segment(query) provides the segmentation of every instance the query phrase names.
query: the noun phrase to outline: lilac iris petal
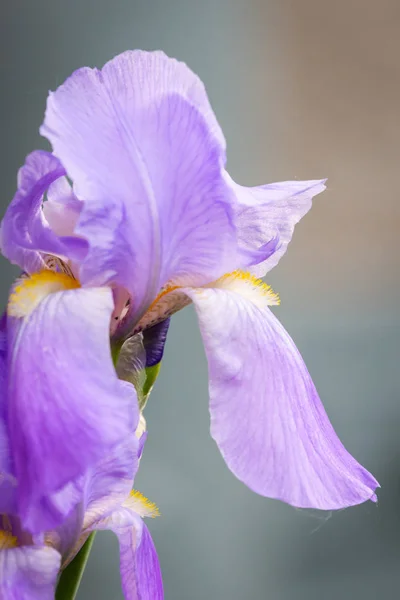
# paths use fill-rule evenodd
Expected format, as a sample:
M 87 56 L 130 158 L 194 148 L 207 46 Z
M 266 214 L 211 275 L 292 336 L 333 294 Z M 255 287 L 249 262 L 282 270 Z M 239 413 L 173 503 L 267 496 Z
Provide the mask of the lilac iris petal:
M 86 252 L 87 244 L 85 240 L 75 237 L 58 237 L 49 226 L 43 216 L 42 208 L 43 196 L 52 183 L 65 175 L 65 170 L 57 159 L 49 153 L 44 151 L 34 151 L 27 158 L 25 164 L 20 170 L 18 176 L 18 189 L 13 200 L 8 208 L 1 225 L 1 236 L 0 241 L 2 253 L 12 262 L 16 263 L 24 270 L 31 273 L 44 267 L 40 257 L 40 252 L 66 256 L 74 260 L 81 260 Z
M 91 531 L 96 520 L 107 517 L 111 512 L 123 502 L 129 494 L 138 466 L 138 450 L 139 442 L 132 433 L 126 440 L 118 445 L 110 453 L 87 472 L 84 478 L 80 499 L 68 516 L 56 530 L 49 533 L 48 538 L 59 551 L 63 558 L 63 569 L 77 553 Z
M 0 320 L 0 514 L 12 512 L 15 510 L 16 482 L 13 472 L 9 446 L 9 439 L 6 422 L 7 384 L 7 345 L 6 316 L 4 315 Z
M 54 540 L 62 538 L 64 544 L 67 539 L 70 546 L 70 553 L 64 556 L 64 564 L 72 559 L 91 532 L 98 530 L 111 530 L 117 535 L 120 545 L 120 558 L 122 586 L 126 600 L 163 600 L 163 591 L 161 573 L 156 551 L 149 532 L 142 520 L 142 516 L 151 516 L 151 504 L 139 494 L 129 495 L 138 466 L 138 454 L 142 451 L 141 444 L 132 434 L 124 442 L 117 446 L 109 456 L 98 463 L 86 477 L 84 500 L 81 507 L 76 507 L 74 517 L 69 519 L 66 525 L 52 534 Z M 82 514 L 82 508 L 84 513 L 80 526 L 81 535 L 74 545 L 75 526 Z
M 60 555 L 55 549 L 43 547 L 25 546 L 5 549 L 0 549 L 0 599 L 5 600 L 54 600 L 54 592 L 60 565 Z
M 139 443 L 137 439 L 131 436 L 116 448 L 107 460 L 103 461 L 97 466 L 88 482 L 89 493 L 84 526 L 86 532 L 105 529 L 114 531 L 119 540 L 120 548 L 120 559 L 121 579 L 125 600 L 163 600 L 163 590 L 160 566 L 155 548 L 149 532 L 142 519 L 140 513 L 141 506 L 129 497 L 129 492 L 138 467 L 138 459 Z
M 297 507 L 309 507 L 321 509 L 338 509 L 357 504 L 369 499 L 376 500 L 375 491 L 379 483 L 345 449 L 336 435 L 328 419 L 309 374 L 297 349 L 288 334 L 266 306 L 263 310 L 237 293 L 219 289 L 186 290 L 194 302 L 198 315 L 209 366 L 210 394 L 211 432 L 232 472 L 252 489 L 260 494 L 285 501 Z
M 291 181 L 269 184 L 257 187 L 249 188 L 238 185 L 227 175 L 226 180 L 230 183 L 236 199 L 235 209 L 239 236 L 239 243 L 250 250 L 256 249 L 261 247 L 277 234 L 279 238 L 279 245 L 271 255 L 264 258 L 251 268 L 252 273 L 258 277 L 262 277 L 276 265 L 285 252 L 292 237 L 295 226 L 311 207 L 313 197 L 325 190 L 325 180 L 303 181 Z
M 125 600 L 163 600 L 164 596 L 161 570 L 156 550 L 149 531 L 142 519 L 134 510 L 122 505 L 114 510 L 109 516 L 103 519 L 98 519 L 92 526 L 91 530 L 112 530 L 118 538 L 120 549 L 120 564 L 121 582 Z
M 138 416 L 136 395 L 133 386 L 118 380 L 112 363 L 109 344 L 109 324 L 113 306 L 111 290 L 107 288 L 70 290 L 51 294 L 44 299 L 31 314 L 23 319 L 9 319 L 9 375 L 8 426 L 16 476 L 19 483 L 19 512 L 25 528 L 34 533 L 56 527 L 63 514 L 38 513 L 43 501 L 83 475 L 136 427 Z
M 120 560 L 121 582 L 125 600 L 164 600 L 161 571 L 155 547 L 149 531 L 138 514 L 126 506 L 121 506 L 114 510 L 112 514 L 105 519 L 100 519 L 94 524 L 93 529 L 98 530 L 104 529 L 113 531 L 118 537 L 120 548 Z
M 47 200 L 43 205 L 43 213 L 53 232 L 60 237 L 67 237 L 73 235 L 83 204 L 82 202 L 77 199 L 70 185 L 65 177 L 61 177 L 52 183 L 48 189 L 47 194 Z
M 115 531 L 119 539 L 120 549 L 120 563 L 122 587 L 125 596 L 125 600 L 163 600 L 164 596 L 161 570 L 156 550 L 148 528 L 140 519 L 136 519 L 135 525 L 135 529 L 115 527 Z M 135 572 L 132 568 L 133 559 L 135 562 Z
M 130 435 L 127 439 L 116 447 L 108 456 L 99 462 L 89 475 L 86 487 L 85 511 L 89 511 L 93 520 L 95 519 L 96 507 L 98 504 L 104 506 L 105 501 L 112 508 L 121 503 L 129 494 L 132 488 L 134 478 L 138 469 L 138 463 L 139 441 L 134 435 Z
M 161 54 L 136 51 L 123 53 L 105 65 L 102 70 L 84 68 L 77 71 L 55 92 L 49 95 L 45 120 L 40 132 L 52 143 L 54 151 L 73 180 L 75 193 L 85 203 L 75 232 L 89 241 L 90 251 L 81 271 L 81 279 L 84 284 L 96 280 L 101 272 L 132 293 L 134 312 L 139 316 L 155 297 L 162 286 L 168 281 L 183 282 L 187 285 L 201 285 L 214 280 L 237 266 L 242 260 L 232 213 L 233 193 L 223 176 L 224 150 L 222 135 L 206 99 L 203 86 L 189 70 Z

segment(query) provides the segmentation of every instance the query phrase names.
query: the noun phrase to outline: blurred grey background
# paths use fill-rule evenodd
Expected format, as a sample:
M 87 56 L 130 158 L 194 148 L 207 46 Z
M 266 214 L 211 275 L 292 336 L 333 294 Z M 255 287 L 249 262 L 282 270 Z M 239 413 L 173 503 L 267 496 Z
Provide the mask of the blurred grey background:
M 136 487 L 158 504 L 163 516 L 149 523 L 163 568 L 167 600 L 229 599 L 308 600 L 399 598 L 400 581 L 400 474 L 399 324 L 400 126 L 400 2 L 396 0 L 2 0 L 0 30 L 2 212 L 14 194 L 16 172 L 28 151 L 45 145 L 38 135 L 48 89 L 54 89 L 75 69 L 83 65 L 98 66 L 126 48 L 160 49 L 187 62 L 203 79 L 228 142 L 229 171 L 236 180 L 247 185 L 296 178 L 329 177 L 329 188 L 299 227 L 287 254 L 268 280 L 280 294 L 283 302 L 277 313 L 298 344 L 312 374 L 333 423 L 345 445 L 380 481 L 379 501 L 330 515 L 297 510 L 251 493 L 228 472 L 209 433 L 206 363 L 193 308 L 188 308 L 173 318 L 161 374 L 146 413 L 150 433 Z M 98 534 L 78 599 L 108 600 L 122 598 L 119 580 L 117 542 L 111 534 Z M 15 270 L 1 261 L 1 298 L 3 305 Z

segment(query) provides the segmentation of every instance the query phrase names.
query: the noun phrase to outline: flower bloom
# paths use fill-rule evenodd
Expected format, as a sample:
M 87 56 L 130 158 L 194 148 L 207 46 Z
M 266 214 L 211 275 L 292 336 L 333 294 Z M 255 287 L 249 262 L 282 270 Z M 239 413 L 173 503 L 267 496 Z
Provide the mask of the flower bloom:
M 87 365 L 86 351 L 105 345 L 110 331 L 115 352 L 127 363 L 132 334 L 142 333 L 143 339 L 173 313 L 192 302 L 196 308 L 209 365 L 211 432 L 232 472 L 256 492 L 298 506 L 333 510 L 375 498 L 376 481 L 345 449 L 334 432 L 298 350 L 270 309 L 279 299 L 260 279 L 277 263 L 288 247 L 295 225 L 311 206 L 312 198 L 325 189 L 324 180 L 294 181 L 249 188 L 236 184 L 225 171 L 225 141 L 200 80 L 186 66 L 161 54 L 136 51 L 119 55 L 100 69 L 80 68 L 49 97 L 41 132 L 52 145 L 53 153 L 33 151 L 20 172 L 18 191 L 4 218 L 1 231 L 2 252 L 32 277 L 18 286 L 10 298 L 8 314 L 11 321 L 9 382 L 10 427 L 18 481 L 24 481 L 24 518 L 32 530 L 35 517 L 26 512 L 39 493 L 47 499 L 64 485 L 70 485 L 119 439 L 123 439 L 127 395 L 133 393 L 112 375 L 110 359 L 106 351 Z M 43 471 L 39 466 L 65 430 L 69 434 Z M 153 366 L 160 360 L 163 347 L 162 339 Z M 78 436 L 73 449 L 69 441 L 72 435 Z M 80 288 L 65 289 L 77 280 Z M 131 414 L 129 427 L 139 418 Z M 15 382 L 22 368 L 24 377 Z M 28 449 L 34 452 L 27 462 Z
M 55 530 L 33 536 L 22 528 L 19 518 L 13 515 L 0 514 L 0 597 L 4 600 L 53 600 L 59 573 L 66 567 L 83 545 L 90 533 L 97 530 L 112 530 L 118 537 L 120 548 L 120 565 L 122 589 L 126 600 L 163 600 L 163 590 L 161 573 L 156 552 L 149 532 L 143 521 L 144 517 L 158 516 L 158 508 L 137 491 L 131 491 L 133 479 L 138 464 L 137 457 L 138 441 L 132 436 L 113 450 L 112 454 L 102 461 L 85 477 L 83 494 L 66 520 Z M 0 484 L 0 493 L 4 490 Z

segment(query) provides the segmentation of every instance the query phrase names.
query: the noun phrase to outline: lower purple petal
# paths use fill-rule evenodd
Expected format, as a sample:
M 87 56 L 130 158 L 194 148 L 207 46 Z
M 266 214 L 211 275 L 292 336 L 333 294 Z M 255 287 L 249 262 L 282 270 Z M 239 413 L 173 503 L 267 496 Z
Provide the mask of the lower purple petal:
M 147 526 L 143 524 L 140 542 L 136 552 L 136 567 L 138 587 L 138 598 L 141 600 L 162 600 L 164 596 L 163 591 L 162 575 L 156 550 L 154 544 Z M 122 545 L 122 541 L 120 538 L 120 545 Z
M 375 491 L 379 483 L 346 450 L 334 432 L 301 356 L 288 334 L 268 308 L 261 309 L 237 293 L 219 289 L 186 290 L 195 304 L 208 360 L 210 385 L 211 432 L 232 472 L 253 490 L 262 495 L 282 500 L 297 507 L 324 509 L 338 509 L 370 500 L 376 500 Z
M 111 527 L 119 539 L 120 551 L 120 560 L 121 582 L 125 600 L 163 600 L 164 596 L 161 570 L 156 550 L 152 539 L 149 530 L 140 518 L 136 517 L 131 527 L 121 527 L 118 525 Z
M 100 519 L 91 526 L 90 530 L 111 530 L 117 535 L 120 547 L 120 562 L 121 582 L 125 600 L 164 600 L 164 595 L 161 571 L 156 550 L 149 531 L 142 519 L 129 505 L 129 501 L 115 509 L 111 515 Z
M 96 518 L 105 517 L 105 503 L 109 508 L 109 512 L 117 505 L 123 502 L 131 490 L 138 467 L 139 441 L 133 433 L 120 444 L 105 458 L 99 462 L 87 477 L 86 488 L 85 509 L 91 516 L 92 522 Z M 85 527 L 91 526 L 85 522 Z
M 15 511 L 16 481 L 12 471 L 12 467 L 9 443 L 9 439 L 6 422 L 7 388 L 7 345 L 6 316 L 4 315 L 0 321 L 0 514 L 10 513 Z
M 54 600 L 55 589 L 61 558 L 59 553 L 52 548 L 42 547 L 25 546 L 0 550 L 0 599 L 5 600 Z
M 113 305 L 111 289 L 106 288 L 72 290 L 50 294 L 24 319 L 9 319 L 9 349 L 8 424 L 16 476 L 19 483 L 19 512 L 25 528 L 33 532 L 55 528 L 62 515 L 57 515 L 61 509 L 70 510 L 73 496 L 60 494 L 63 488 L 71 493 L 75 491 L 78 479 L 94 466 L 135 429 L 138 419 L 137 399 L 133 386 L 118 380 L 112 362 L 109 341 L 109 326 Z M 56 510 L 45 510 L 49 502 Z

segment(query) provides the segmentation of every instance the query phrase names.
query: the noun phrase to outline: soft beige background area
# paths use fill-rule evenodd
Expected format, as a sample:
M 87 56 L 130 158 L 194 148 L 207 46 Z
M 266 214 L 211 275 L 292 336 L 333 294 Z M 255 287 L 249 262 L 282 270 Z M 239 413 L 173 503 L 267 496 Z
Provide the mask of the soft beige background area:
M 400 214 L 398 182 L 400 150 L 400 4 L 394 0 L 196 0 L 8 0 L 1 4 L 0 22 L 1 132 L 1 165 L 3 211 L 14 193 L 16 171 L 30 150 L 43 144 L 37 132 L 43 113 L 47 90 L 56 87 L 74 69 L 85 64 L 99 66 L 118 52 L 131 47 L 159 48 L 185 61 L 202 76 L 228 141 L 229 171 L 239 181 L 248 185 L 287 179 L 328 177 L 328 191 L 316 200 L 314 209 L 298 227 L 289 252 L 268 278 L 283 298 L 277 313 L 300 347 L 334 424 L 344 443 L 382 484 L 377 507 L 371 503 L 331 515 L 299 511 L 253 494 L 230 475 L 208 433 L 207 369 L 194 312 L 190 307 L 173 319 L 161 376 L 146 413 L 150 434 L 136 486 L 160 505 L 162 517 L 150 523 L 163 567 L 167 600 L 293 600 L 367 600 L 399 598 L 400 515 L 399 290 L 399 241 Z M 117 546 L 112 534 L 99 534 L 78 599 L 120 599 Z M 1 293 L 4 305 L 14 270 L 2 261 Z

